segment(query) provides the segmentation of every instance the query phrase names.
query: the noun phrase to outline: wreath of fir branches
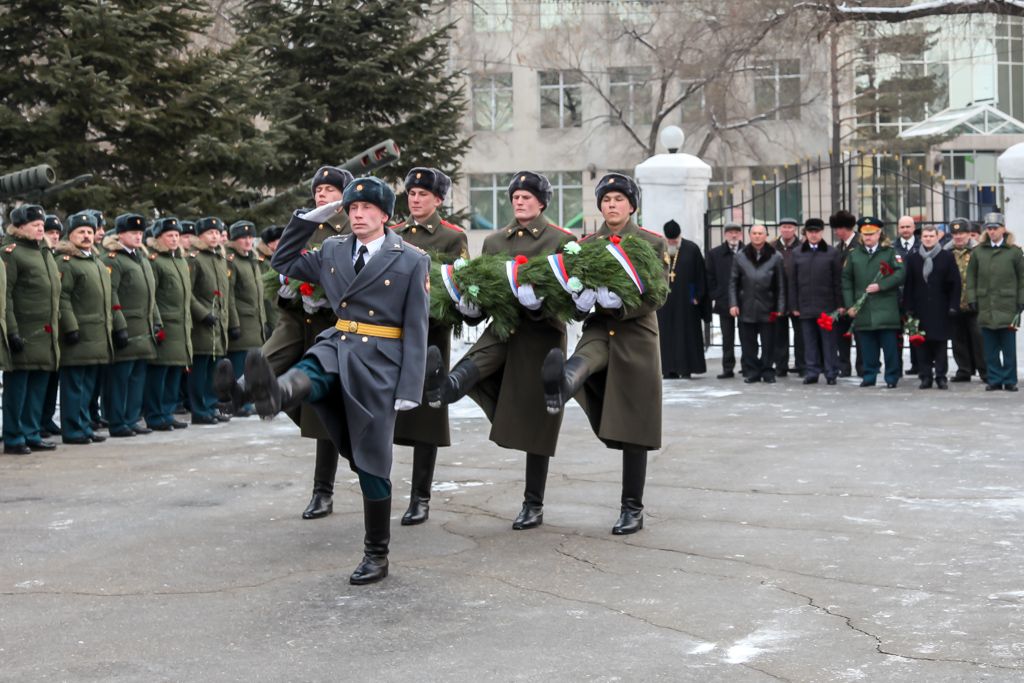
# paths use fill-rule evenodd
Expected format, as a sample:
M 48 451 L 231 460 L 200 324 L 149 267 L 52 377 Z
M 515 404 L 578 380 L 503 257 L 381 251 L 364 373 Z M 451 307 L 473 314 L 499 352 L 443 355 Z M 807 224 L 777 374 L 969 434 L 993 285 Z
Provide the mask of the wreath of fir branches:
M 664 265 L 653 247 L 641 238 L 629 234 L 617 243 L 628 256 L 645 288 L 643 295 L 619 262 L 608 250 L 609 240 L 595 239 L 583 242 L 579 253 L 568 266 L 570 275 L 578 278 L 584 287 L 594 289 L 603 286 L 622 298 L 624 309 L 635 309 L 645 302 L 659 308 L 668 297 L 668 286 L 664 274 Z

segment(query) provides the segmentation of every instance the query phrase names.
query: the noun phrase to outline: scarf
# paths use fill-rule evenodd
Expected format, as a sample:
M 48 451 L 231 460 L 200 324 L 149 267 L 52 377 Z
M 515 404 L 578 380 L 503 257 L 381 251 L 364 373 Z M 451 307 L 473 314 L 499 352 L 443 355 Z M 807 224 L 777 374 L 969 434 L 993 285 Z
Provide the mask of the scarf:
M 938 242 L 933 248 L 929 250 L 922 244 L 919 248 L 918 252 L 924 260 L 924 263 L 922 273 L 924 281 L 927 283 L 930 275 L 933 269 L 933 258 L 938 254 L 941 249 L 941 245 Z

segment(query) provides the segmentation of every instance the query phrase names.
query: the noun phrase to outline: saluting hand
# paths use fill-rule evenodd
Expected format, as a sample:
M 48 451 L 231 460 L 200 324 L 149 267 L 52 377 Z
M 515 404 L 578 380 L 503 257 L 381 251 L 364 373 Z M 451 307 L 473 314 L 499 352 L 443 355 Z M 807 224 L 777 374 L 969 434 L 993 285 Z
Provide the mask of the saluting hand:
M 337 214 L 341 209 L 344 200 L 338 200 L 314 209 L 304 214 L 299 215 L 299 218 L 307 221 L 319 223 L 327 220 Z

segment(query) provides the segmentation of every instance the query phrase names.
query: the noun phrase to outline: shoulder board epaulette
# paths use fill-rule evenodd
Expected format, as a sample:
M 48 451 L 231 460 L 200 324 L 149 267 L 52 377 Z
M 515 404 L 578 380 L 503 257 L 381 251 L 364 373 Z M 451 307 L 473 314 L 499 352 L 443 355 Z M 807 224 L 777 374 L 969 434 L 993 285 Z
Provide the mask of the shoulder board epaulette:
M 192 258 L 197 258 L 199 253 L 198 251 L 194 251 L 187 254 Z
M 405 221 L 396 224 L 388 227 L 392 230 L 398 230 L 405 227 L 406 223 Z
M 107 256 L 112 259 L 117 257 L 117 252 L 115 251 L 108 251 Z
M 580 243 L 585 241 L 590 240 L 598 236 L 598 234 L 596 233 L 593 233 L 586 235 L 579 239 Z
M 157 259 L 158 255 L 158 254 L 154 252 L 149 255 L 149 260 L 154 261 Z
M 71 260 L 71 256 L 66 254 L 62 256 L 64 262 L 65 261 L 69 261 Z
M 647 233 L 658 238 L 664 238 L 664 235 L 661 234 L 641 227 L 639 229 L 643 232 Z
M 426 254 L 426 251 L 408 242 L 405 242 L 405 245 L 415 251 L 421 254 Z
M 18 244 L 13 244 L 13 243 L 9 245 L 4 249 L 5 253 L 9 253 L 8 254 L 13 252 L 17 245 Z
M 448 222 L 444 220 L 440 220 L 440 225 L 444 227 L 460 233 L 464 233 L 465 231 L 464 229 L 458 226 Z
M 227 255 L 227 260 L 232 263 L 235 258 L 235 254 L 233 253 Z
M 571 236 L 575 236 L 571 231 L 560 226 L 554 224 L 548 223 L 548 227 L 556 229 L 562 232 Z

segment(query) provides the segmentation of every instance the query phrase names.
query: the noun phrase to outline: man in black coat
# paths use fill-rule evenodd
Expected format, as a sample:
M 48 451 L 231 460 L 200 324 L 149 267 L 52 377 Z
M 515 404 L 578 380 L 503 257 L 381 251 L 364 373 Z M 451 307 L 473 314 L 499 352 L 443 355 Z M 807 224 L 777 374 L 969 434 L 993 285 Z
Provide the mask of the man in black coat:
M 916 347 L 919 365 L 920 389 L 932 388 L 933 382 L 940 389 L 947 389 L 948 361 L 946 347 L 952 331 L 951 318 L 958 314 L 961 296 L 961 281 L 956 262 L 951 253 L 943 249 L 936 228 L 929 226 L 922 229 L 920 246 L 905 259 L 907 273 L 903 291 L 903 309 L 909 317 L 917 318 L 925 335 L 924 341 Z
M 829 223 L 835 237 L 834 246 L 839 251 L 842 267 L 845 263 L 847 255 L 861 244 L 860 238 L 856 231 L 857 218 L 850 211 L 840 210 L 830 216 Z M 851 363 L 851 353 L 853 344 L 852 325 L 852 319 L 848 315 L 842 314 L 836 323 L 834 329 L 836 336 L 839 354 L 840 372 L 840 377 L 850 377 L 855 368 L 858 376 L 863 376 L 863 365 L 858 348 L 855 363 Z
M 837 248 L 829 246 L 823 239 L 824 221 L 815 217 L 805 222 L 806 239 L 794 253 L 792 275 L 789 281 L 789 307 L 794 317 L 799 320 L 803 341 L 805 368 L 804 384 L 816 384 L 823 369 L 827 384 L 835 385 L 840 371 L 836 329 L 823 329 L 817 322 L 822 313 L 830 315 L 834 312 L 843 315 L 841 282 L 842 260 Z
M 744 382 L 749 383 L 761 382 L 772 383 L 776 381 L 773 366 L 776 321 L 786 305 L 782 258 L 767 241 L 767 228 L 763 225 L 753 225 L 749 230 L 750 242 L 734 259 L 729 286 L 730 314 L 738 319 L 743 363 L 748 369 Z
M 668 246 L 670 293 L 665 305 L 657 311 L 663 377 L 669 379 L 690 379 L 693 373 L 701 374 L 707 371 L 704 353 L 703 322 L 711 322 L 711 308 L 707 290 L 707 280 L 704 257 L 696 243 L 681 237 L 681 228 L 673 219 L 664 225 L 664 233 Z
M 793 348 L 794 354 L 793 369 L 802 377 L 805 369 L 804 346 L 799 324 L 799 318 L 793 315 L 791 310 L 783 311 L 776 327 L 775 358 L 776 376 L 785 377 L 789 373 L 790 325 L 793 329 Z M 788 284 L 792 277 L 793 257 L 802 244 L 797 232 L 799 225 L 794 218 L 782 218 L 778 224 L 779 237 L 772 245 L 783 258 L 785 279 L 788 293 Z
M 736 322 L 730 313 L 729 297 L 728 290 L 733 261 L 736 255 L 743 247 L 741 225 L 731 222 L 724 225 L 724 242 L 709 251 L 707 258 L 707 269 L 708 291 L 713 304 L 711 309 L 719 318 L 722 341 L 722 364 L 723 372 L 716 377 L 719 379 L 733 378 L 736 361 L 735 354 Z M 747 372 L 748 368 L 742 367 L 743 374 Z

